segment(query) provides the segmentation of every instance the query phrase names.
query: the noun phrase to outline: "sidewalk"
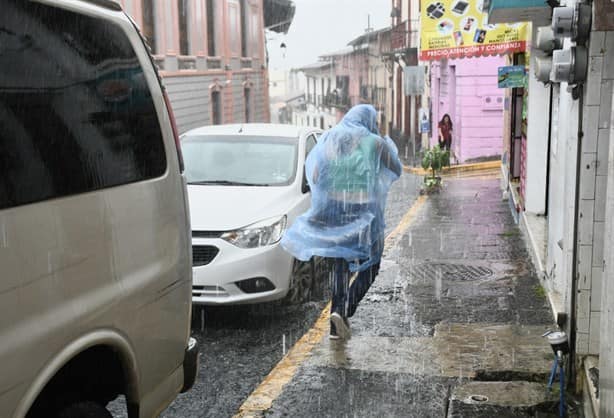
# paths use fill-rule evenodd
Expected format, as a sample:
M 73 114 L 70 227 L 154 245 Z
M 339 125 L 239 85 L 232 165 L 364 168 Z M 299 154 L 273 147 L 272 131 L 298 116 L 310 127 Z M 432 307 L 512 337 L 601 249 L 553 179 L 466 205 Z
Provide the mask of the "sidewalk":
M 519 231 L 512 218 L 506 202 L 502 202 L 498 177 L 486 178 L 448 178 L 440 195 L 419 198 L 388 236 L 381 273 L 351 320 L 353 337 L 345 343 L 328 341 L 328 317 L 326 312 L 245 403 L 238 416 L 349 417 L 495 417 L 555 416 L 556 396 L 547 394 L 545 386 L 552 359 L 551 349 L 541 336 L 545 330 L 553 328 L 552 314 L 537 280 Z
M 461 164 L 452 164 L 451 166 L 442 168 L 442 175 L 449 176 L 461 173 L 474 172 L 472 173 L 490 172 L 501 167 L 501 161 L 497 160 L 498 161 L 490 161 L 477 163 Z M 419 166 L 415 167 L 404 165 L 404 171 L 421 176 L 428 174 L 430 174 Z

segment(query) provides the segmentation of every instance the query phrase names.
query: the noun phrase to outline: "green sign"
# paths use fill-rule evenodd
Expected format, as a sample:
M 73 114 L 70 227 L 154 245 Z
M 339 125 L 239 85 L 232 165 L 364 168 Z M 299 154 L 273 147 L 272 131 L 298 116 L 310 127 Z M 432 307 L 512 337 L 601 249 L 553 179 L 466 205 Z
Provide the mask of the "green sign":
M 506 66 L 498 68 L 498 88 L 522 88 L 526 86 L 526 71 L 524 66 Z

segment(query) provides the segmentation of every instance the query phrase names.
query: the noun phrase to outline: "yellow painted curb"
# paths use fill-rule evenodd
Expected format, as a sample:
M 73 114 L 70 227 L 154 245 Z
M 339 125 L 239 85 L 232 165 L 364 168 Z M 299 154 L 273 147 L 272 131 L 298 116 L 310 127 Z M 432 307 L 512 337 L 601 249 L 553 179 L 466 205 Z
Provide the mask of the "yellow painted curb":
M 262 417 L 264 412 L 268 410 L 283 391 L 283 387 L 292 380 L 298 368 L 325 336 L 329 330 L 329 318 L 331 303 L 328 303 L 311 329 L 303 335 L 243 403 L 233 418 L 251 418 Z M 386 238 L 384 251 L 390 249 L 400 238 L 416 218 L 417 213 L 426 201 L 427 196 L 419 196 L 416 201 L 403 217 L 397 226 Z
M 445 175 L 453 174 L 458 172 L 477 171 L 496 169 L 501 167 L 501 161 L 491 161 L 479 163 L 453 165 L 449 167 L 444 167 L 441 172 Z M 429 171 L 425 170 L 420 167 L 416 167 L 404 166 L 404 171 L 423 176 L 429 174 Z
M 284 385 L 292 379 L 301 363 L 307 358 L 313 349 L 322 339 L 328 330 L 328 321 L 331 304 L 329 303 L 323 311 L 313 327 L 299 339 L 286 355 L 266 377 L 262 382 L 250 395 L 240 408 L 234 418 L 249 418 L 262 416 L 262 412 L 270 409 L 274 400 L 281 394 Z

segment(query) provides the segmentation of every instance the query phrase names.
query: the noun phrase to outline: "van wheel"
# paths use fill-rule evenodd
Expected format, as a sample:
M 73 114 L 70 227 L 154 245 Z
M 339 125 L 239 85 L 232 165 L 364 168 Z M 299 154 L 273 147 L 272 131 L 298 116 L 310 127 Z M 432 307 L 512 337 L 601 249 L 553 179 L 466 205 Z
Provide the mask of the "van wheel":
M 314 285 L 315 269 L 313 261 L 304 262 L 294 259 L 290 282 L 290 288 L 285 298 L 285 302 L 290 305 L 308 302 L 311 298 Z
M 81 402 L 75 403 L 68 406 L 63 409 L 58 413 L 57 418 L 113 418 L 110 412 L 103 406 L 98 403 L 91 401 L 83 401 Z

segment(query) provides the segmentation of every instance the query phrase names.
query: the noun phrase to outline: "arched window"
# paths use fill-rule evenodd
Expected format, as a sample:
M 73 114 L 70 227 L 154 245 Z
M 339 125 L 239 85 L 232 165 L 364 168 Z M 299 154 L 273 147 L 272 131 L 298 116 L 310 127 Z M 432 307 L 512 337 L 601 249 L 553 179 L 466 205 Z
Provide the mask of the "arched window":
M 189 31 L 188 19 L 189 9 L 188 0 L 178 0 L 178 15 L 179 33 L 179 37 L 180 55 L 189 55 L 189 39 L 188 35 Z
M 207 22 L 207 55 L 211 57 L 216 56 L 215 27 L 215 17 L 214 0 L 207 0 L 206 4 Z

